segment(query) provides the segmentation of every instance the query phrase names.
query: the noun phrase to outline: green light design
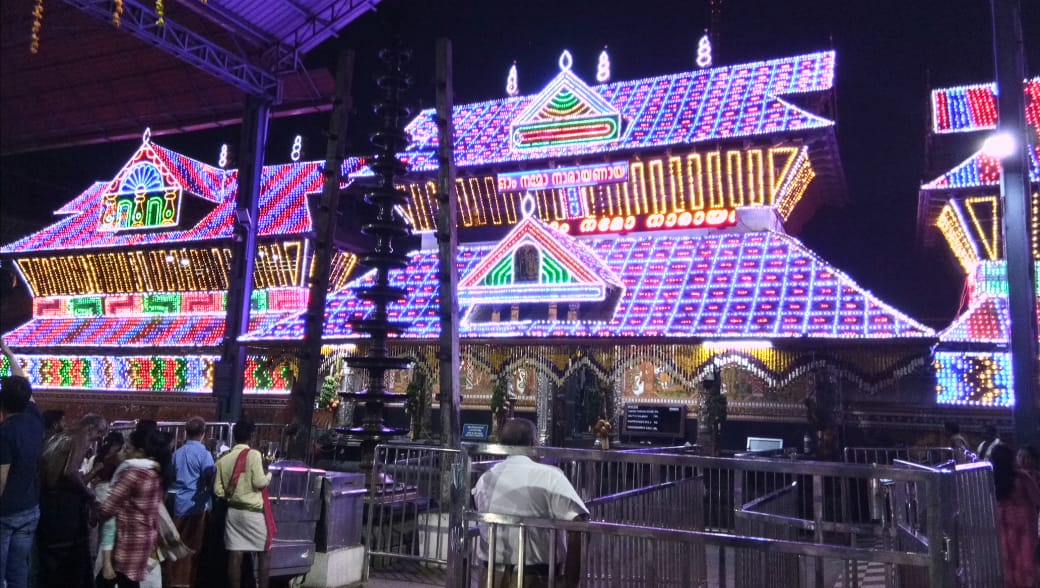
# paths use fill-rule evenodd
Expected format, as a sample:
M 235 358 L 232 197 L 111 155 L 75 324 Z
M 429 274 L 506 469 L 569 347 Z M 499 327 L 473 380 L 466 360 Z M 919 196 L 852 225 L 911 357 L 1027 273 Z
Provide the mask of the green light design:
M 554 284 L 570 283 L 574 281 L 573 277 L 567 269 L 562 266 L 557 260 L 547 255 L 543 255 L 543 262 L 541 270 L 541 283 Z
M 508 256 L 498 263 L 485 277 L 483 281 L 485 286 L 499 286 L 511 284 L 513 281 L 513 271 L 512 256 Z
M 160 314 L 181 312 L 182 304 L 182 298 L 180 293 L 155 293 L 143 295 L 142 305 L 144 313 L 151 313 Z

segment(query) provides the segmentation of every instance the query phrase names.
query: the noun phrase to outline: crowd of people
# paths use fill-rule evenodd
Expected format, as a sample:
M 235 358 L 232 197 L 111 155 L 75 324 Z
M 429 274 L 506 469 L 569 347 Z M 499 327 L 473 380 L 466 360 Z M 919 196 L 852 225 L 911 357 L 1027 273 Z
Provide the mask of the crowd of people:
M 259 452 L 248 447 L 255 425 L 243 419 L 231 430 L 235 446 L 218 456 L 205 445 L 206 422 L 197 416 L 185 422 L 186 441 L 176 448 L 174 434 L 160 429 L 155 421 L 141 419 L 128 434 L 109 430 L 107 419 L 94 413 L 82 417 L 74 427 L 66 428 L 61 411 L 40 412 L 33 399 L 30 383 L 20 365 L 0 337 L 0 349 L 10 362 L 11 375 L 0 380 L 0 567 L 0 588 L 141 588 L 220 587 L 251 585 L 268 588 L 269 550 L 276 531 L 266 491 L 271 479 Z M 247 553 L 257 556 L 255 567 L 243 557 Z

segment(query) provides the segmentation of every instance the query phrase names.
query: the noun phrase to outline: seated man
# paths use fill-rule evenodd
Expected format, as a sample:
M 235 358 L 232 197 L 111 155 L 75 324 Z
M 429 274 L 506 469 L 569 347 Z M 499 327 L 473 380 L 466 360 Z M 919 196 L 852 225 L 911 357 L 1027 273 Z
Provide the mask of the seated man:
M 567 478 L 559 468 L 537 463 L 526 456 L 510 456 L 481 476 L 472 492 L 478 512 L 515 516 L 571 521 L 584 519 L 589 511 Z M 566 559 L 566 581 L 556 585 L 577 586 L 580 572 L 580 534 L 567 532 L 567 543 L 563 542 L 564 533 L 557 533 L 556 562 L 549 562 L 552 530 L 528 528 L 524 562 L 518 561 L 519 528 L 503 526 L 496 535 L 495 563 L 497 571 L 494 584 L 496 588 L 511 588 L 517 585 L 517 565 L 524 565 L 524 586 L 535 588 L 548 586 L 550 574 L 558 570 L 550 570 L 550 566 Z M 535 425 L 526 419 L 512 419 L 504 425 L 500 438 L 502 445 L 530 447 L 535 445 Z M 487 561 L 488 531 L 482 525 L 481 557 Z

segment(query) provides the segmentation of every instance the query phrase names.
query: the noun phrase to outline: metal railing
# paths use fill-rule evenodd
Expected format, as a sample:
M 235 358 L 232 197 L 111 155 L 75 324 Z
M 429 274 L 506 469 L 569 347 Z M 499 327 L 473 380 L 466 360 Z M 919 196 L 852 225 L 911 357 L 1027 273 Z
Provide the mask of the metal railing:
M 846 447 L 844 451 L 844 462 L 849 463 L 887 465 L 891 465 L 897 460 L 931 466 L 935 466 L 952 461 L 958 464 L 977 462 L 976 455 L 972 452 L 961 448 L 943 447 L 916 447 L 880 448 Z
M 205 439 L 216 441 L 218 451 L 221 444 L 229 447 L 233 446 L 231 431 L 233 424 L 225 422 L 206 422 Z M 162 421 L 157 423 L 157 429 L 173 434 L 174 444 L 178 447 L 184 443 L 187 439 L 184 421 Z M 123 433 L 124 437 L 134 430 L 138 421 L 113 421 L 109 426 L 109 430 Z
M 369 491 L 365 504 L 366 546 L 368 557 L 366 563 L 366 579 L 370 570 L 392 570 L 403 561 L 444 568 L 449 565 L 451 551 L 461 555 L 462 512 L 469 495 L 468 477 L 469 463 L 465 452 L 443 448 L 412 445 L 379 445 L 376 450 Z M 454 527 L 456 534 L 450 532 Z
M 972 464 L 940 469 L 892 459 L 892 466 L 760 458 L 736 459 L 674 454 L 464 444 L 463 452 L 414 446 L 379 446 L 366 516 L 370 565 L 388 570 L 405 561 L 444 567 L 454 546 L 459 549 L 457 561 L 468 561 L 470 565 L 448 573 L 449 585 L 468 585 L 502 562 L 477 562 L 479 542 L 469 525 L 484 524 L 500 538 L 507 528 L 541 528 L 582 533 L 582 577 L 584 586 L 858 586 L 868 572 L 878 572 L 889 586 L 1000 586 L 991 473 L 988 464 Z M 506 456 L 521 454 L 560 467 L 591 511 L 589 522 L 536 520 L 469 511 L 452 523 L 451 509 L 469 503 L 469 490 L 482 473 Z M 937 459 L 951 454 L 932 453 Z

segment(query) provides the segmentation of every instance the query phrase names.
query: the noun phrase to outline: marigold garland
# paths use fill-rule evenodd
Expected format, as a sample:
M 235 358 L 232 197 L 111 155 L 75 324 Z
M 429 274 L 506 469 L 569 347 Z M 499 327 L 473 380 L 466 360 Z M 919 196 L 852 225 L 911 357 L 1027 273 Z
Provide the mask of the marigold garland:
M 164 13 L 165 15 L 163 0 L 156 0 L 155 5 L 158 18 L 156 22 L 157 26 L 165 26 Z
M 43 11 L 44 13 L 43 0 L 36 0 L 35 6 L 33 12 L 33 21 L 31 35 L 31 43 L 30 50 L 32 54 L 38 53 L 39 47 L 39 36 L 42 25 Z
M 114 0 L 113 23 L 116 28 L 121 27 L 121 16 L 124 9 L 123 0 Z

